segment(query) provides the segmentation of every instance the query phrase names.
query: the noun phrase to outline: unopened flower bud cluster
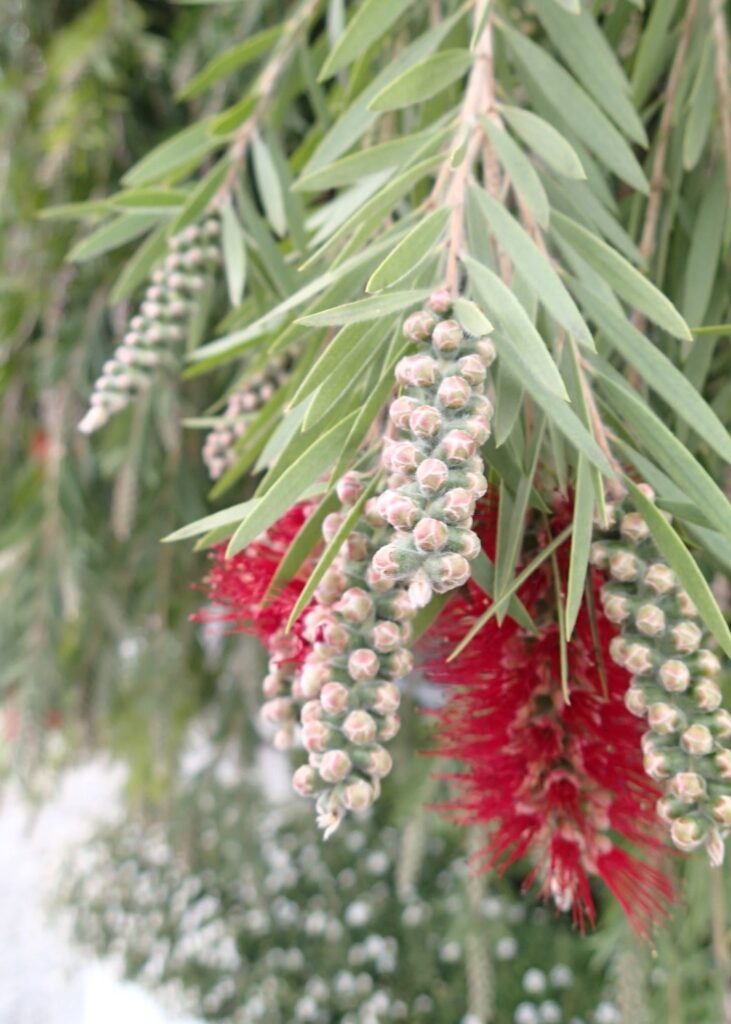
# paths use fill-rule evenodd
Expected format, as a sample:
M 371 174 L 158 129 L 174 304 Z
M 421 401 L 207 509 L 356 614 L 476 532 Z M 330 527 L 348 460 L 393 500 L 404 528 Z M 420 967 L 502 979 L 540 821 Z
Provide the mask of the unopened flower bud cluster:
M 643 737 L 644 766 L 648 775 L 663 786 L 664 794 L 658 803 L 658 813 L 670 827 L 672 842 L 686 853 L 705 844 L 712 864 L 723 862 L 724 838 L 731 826 L 731 715 L 722 705 L 722 694 L 717 678 L 722 667 L 718 658 L 706 645 L 708 639 L 697 610 L 670 567 L 659 556 L 643 516 L 624 505 L 608 506 L 613 526 L 592 545 L 591 563 L 607 573 L 608 581 L 600 592 L 605 615 L 622 630 L 612 642 L 611 656 L 633 676 L 624 702 L 632 713 L 647 720 L 650 729 Z M 650 487 L 642 486 L 647 497 L 654 497 Z
M 236 461 L 238 444 L 246 433 L 251 417 L 265 406 L 286 383 L 290 375 L 295 350 L 288 350 L 272 357 L 264 368 L 248 378 L 242 386 L 231 394 L 219 423 L 207 435 L 202 454 L 211 480 L 218 480 Z
M 301 712 L 302 738 L 310 760 L 296 771 L 292 782 L 298 794 L 317 797 L 318 822 L 327 836 L 336 829 L 346 812 L 367 809 L 379 795 L 381 779 L 391 771 L 391 757 L 384 745 L 398 733 L 400 693 L 395 683 L 412 669 L 412 657 L 408 647 L 413 609 L 405 589 L 378 572 L 370 563 L 384 536 L 386 524 L 379 511 L 377 499 L 368 499 L 363 514 L 317 588 L 315 605 L 306 617 L 304 634 L 313 646 L 293 687 L 294 697 L 304 701 Z M 337 491 L 345 511 L 329 515 L 323 522 L 323 535 L 328 543 L 338 532 L 346 512 L 361 496 L 364 486 L 356 473 L 349 473 L 340 481 Z
M 218 242 L 220 227 L 218 218 L 210 217 L 202 223 L 188 226 L 169 240 L 167 257 L 153 275 L 137 314 L 130 321 L 127 332 L 112 356 L 104 365 L 91 395 L 89 409 L 79 424 L 79 431 L 89 434 L 104 426 L 112 416 L 124 409 L 136 394 L 148 387 L 155 371 L 162 368 L 174 369 L 177 364 L 171 350 L 185 340 L 190 319 L 195 310 L 208 273 L 221 260 Z
M 467 582 L 470 575 L 470 561 L 478 555 L 481 545 L 471 526 L 476 502 L 488 490 L 480 448 L 489 437 L 492 406 L 485 394 L 487 371 L 496 354 L 490 339 L 472 337 L 452 314 L 452 300 L 445 290 L 433 292 L 426 308 L 408 317 L 402 328 L 406 337 L 425 346 L 426 351 L 404 357 L 396 366 L 396 378 L 403 391 L 391 404 L 389 416 L 398 438 L 386 438 L 381 462 L 388 473 L 388 487 L 378 498 L 377 511 L 393 530 L 388 542 L 376 551 L 372 567 L 382 578 L 406 584 L 413 607 L 426 606 L 434 592 L 443 594 Z

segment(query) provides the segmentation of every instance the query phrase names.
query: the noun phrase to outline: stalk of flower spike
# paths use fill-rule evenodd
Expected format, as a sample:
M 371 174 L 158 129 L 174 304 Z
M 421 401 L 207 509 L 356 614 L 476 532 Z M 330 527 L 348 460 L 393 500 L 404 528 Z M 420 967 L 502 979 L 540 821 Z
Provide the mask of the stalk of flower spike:
M 273 742 L 280 750 L 292 747 L 301 702 L 292 692 L 299 669 L 310 648 L 300 621 L 289 633 L 285 628 L 312 566 L 309 559 L 296 576 L 270 593 L 270 585 L 283 556 L 310 513 L 310 505 L 298 504 L 291 509 L 266 532 L 233 557 L 227 558 L 223 544 L 212 551 L 213 565 L 203 581 L 203 588 L 215 607 L 202 610 L 191 617 L 196 621 L 229 625 L 233 630 L 256 634 L 269 653 L 268 669 L 262 684 L 262 691 L 265 701 L 261 708 L 262 721 L 274 727 Z
M 391 771 L 391 757 L 384 745 L 398 733 L 400 694 L 394 682 L 411 671 L 412 657 L 408 647 L 413 610 L 405 589 L 392 583 L 371 565 L 372 556 L 382 542 L 386 525 L 379 513 L 376 499 L 370 499 L 355 527 L 317 588 L 315 605 L 305 617 L 304 635 L 313 647 L 305 659 L 293 692 L 305 702 L 301 714 L 303 744 L 310 755 L 307 763 L 296 770 L 292 784 L 300 795 L 315 797 L 318 820 L 327 838 L 339 825 L 346 812 L 367 809 L 379 795 L 381 779 Z M 357 473 L 348 473 L 338 484 L 338 494 L 345 509 L 355 504 L 364 487 Z M 335 536 L 343 521 L 343 513 L 331 513 L 322 524 L 326 541 Z
M 649 728 L 642 740 L 646 773 L 665 790 L 657 806 L 660 817 L 669 825 L 672 841 L 681 851 L 690 852 L 705 844 L 711 863 L 719 866 L 724 857 L 724 838 L 731 827 L 731 715 L 722 705 L 722 692 L 716 680 L 721 668 L 720 660 L 706 645 L 709 638 L 700 620 L 697 609 L 655 547 L 646 521 L 625 503 L 609 506 L 611 529 L 600 533 L 591 550 L 591 562 L 609 576 L 600 594 L 606 617 L 622 630 L 611 645 L 611 657 L 632 675 L 625 699 L 628 710 L 647 721 Z M 653 490 L 642 484 L 643 493 L 652 500 Z
M 202 456 L 212 480 L 216 480 L 236 462 L 238 443 L 246 433 L 249 419 L 269 402 L 280 388 L 285 385 L 290 375 L 294 350 L 290 349 L 285 352 L 276 355 L 269 360 L 265 368 L 248 378 L 243 386 L 231 394 L 219 423 L 208 434 L 203 447 Z
M 656 865 L 664 844 L 654 810 L 658 790 L 642 771 L 639 724 L 623 705 L 628 674 L 608 658 L 613 629 L 598 607 L 594 626 L 588 606 L 582 607 L 568 651 L 569 703 L 561 685 L 561 644 L 555 583 L 550 565 L 543 564 L 520 589 L 519 596 L 538 627 L 535 635 L 509 618 L 500 626 L 491 618 L 455 661 L 446 666 L 444 656 L 489 605 L 489 600 L 473 582 L 451 600 L 426 636 L 424 672 L 433 681 L 448 684 L 447 702 L 438 712 L 436 756 L 454 758 L 461 766 L 452 777 L 456 795 L 444 809 L 460 823 L 489 829 L 482 857 L 488 866 L 507 866 L 524 857 L 534 864 L 525 884 L 539 883 L 541 894 L 581 924 L 596 917 L 589 879 L 602 878 L 641 932 L 661 916 L 673 890 L 669 880 Z M 495 515 L 478 507 L 476 524 L 489 555 L 494 551 Z M 557 551 L 558 572 L 565 578 L 569 553 L 566 544 Z M 538 548 L 547 542 L 547 535 L 538 527 L 528 530 Z M 561 509 L 552 526 L 558 531 L 569 519 Z M 597 597 L 602 580 L 598 572 L 592 583 Z
M 470 526 L 476 502 L 488 489 L 479 447 L 489 438 L 492 405 L 484 393 L 487 371 L 496 354 L 490 339 L 473 337 L 457 319 L 451 318 L 452 301 L 448 291 L 436 290 L 431 296 L 427 308 L 408 317 L 403 328 L 406 338 L 430 345 L 430 353 L 406 356 L 396 367 L 396 378 L 403 391 L 392 403 L 388 414 L 399 439 L 385 439 L 382 462 L 389 474 L 388 487 L 378 498 L 378 511 L 393 530 L 388 542 L 374 553 L 373 567 L 386 578 L 408 585 L 409 597 L 416 608 L 427 605 L 433 592 L 444 593 L 465 583 L 470 577 L 469 561 L 478 555 L 480 543 Z
M 173 350 L 185 340 L 189 322 L 197 307 L 199 294 L 204 287 L 207 274 L 221 259 L 218 243 L 220 225 L 217 216 L 210 215 L 203 223 L 191 225 L 171 237 L 168 243 L 168 252 L 161 266 L 154 271 L 137 314 L 131 319 L 127 332 L 109 360 L 105 363 L 93 389 L 89 408 L 78 427 L 81 432 L 89 434 L 104 426 L 111 417 L 127 407 L 134 395 L 147 388 L 158 369 L 174 369 L 178 364 Z

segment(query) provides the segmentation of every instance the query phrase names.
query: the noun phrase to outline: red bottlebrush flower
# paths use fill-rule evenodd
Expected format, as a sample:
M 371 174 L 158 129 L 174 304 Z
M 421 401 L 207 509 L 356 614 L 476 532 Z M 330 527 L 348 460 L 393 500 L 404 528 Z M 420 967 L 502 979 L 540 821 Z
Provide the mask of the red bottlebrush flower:
M 539 628 L 536 636 L 507 618 L 501 628 L 493 618 L 454 662 L 446 664 L 443 658 L 490 603 L 473 582 L 446 607 L 427 638 L 426 675 L 434 681 L 451 685 L 446 703 L 438 712 L 437 755 L 463 762 L 465 769 L 451 776 L 456 788 L 455 799 L 444 808 L 461 824 L 490 826 L 490 836 L 481 856 L 486 867 L 506 867 L 525 856 L 534 864 L 525 886 L 537 882 L 544 898 L 552 898 L 559 909 L 570 910 L 579 928 L 596 919 L 589 878 L 601 877 L 640 933 L 662 916 L 673 895 L 672 883 L 659 865 L 663 843 L 655 810 L 658 791 L 644 773 L 640 744 L 642 725 L 626 710 L 623 699 L 630 677 L 608 655 L 614 633 L 597 600 L 593 632 L 589 608 L 583 606 L 568 650 L 570 703 L 565 702 L 560 682 L 560 648 L 554 578 L 550 562 L 545 562 L 518 593 Z M 494 516 L 482 516 L 483 545 L 489 550 L 494 540 Z M 567 546 L 558 551 L 559 572 L 566 570 Z M 602 579 L 591 580 L 597 596 Z

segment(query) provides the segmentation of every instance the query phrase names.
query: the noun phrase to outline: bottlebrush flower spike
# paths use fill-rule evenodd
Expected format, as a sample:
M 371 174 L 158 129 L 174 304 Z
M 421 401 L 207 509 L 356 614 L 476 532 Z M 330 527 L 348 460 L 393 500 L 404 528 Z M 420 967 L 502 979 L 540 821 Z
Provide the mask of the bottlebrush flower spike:
M 210 478 L 215 481 L 236 462 L 238 443 L 246 433 L 250 417 L 264 407 L 289 378 L 293 360 L 297 352 L 295 347 L 275 355 L 268 361 L 265 368 L 249 377 L 243 386 L 230 396 L 219 424 L 207 434 L 202 453 Z
M 185 340 L 187 327 L 198 303 L 198 296 L 205 284 L 205 274 L 221 260 L 217 240 L 221 227 L 216 216 L 211 216 L 201 224 L 191 225 L 172 237 L 168 244 L 168 253 L 161 267 L 155 270 L 137 314 L 131 319 L 128 331 L 110 359 L 105 364 L 94 386 L 89 409 L 78 425 L 79 431 L 89 434 L 104 426 L 110 418 L 128 405 L 133 395 L 148 387 L 154 372 L 161 367 L 176 368 L 176 359 L 170 350 Z
M 472 337 L 456 319 L 446 319 L 453 307 L 448 291 L 438 290 L 430 296 L 429 307 L 408 317 L 402 330 L 408 339 L 429 344 L 431 353 L 406 356 L 396 367 L 396 377 L 403 390 L 390 406 L 390 420 L 400 439 L 385 441 L 382 462 L 389 474 L 388 487 L 378 498 L 378 511 L 393 530 L 389 542 L 378 549 L 373 557 L 374 570 L 395 582 L 404 581 L 415 608 L 427 605 L 433 592 L 444 593 L 465 583 L 470 575 L 469 561 L 479 552 L 479 540 L 470 528 L 476 502 L 488 489 L 479 448 L 489 437 L 492 406 L 485 394 L 486 371 L 496 356 L 490 339 Z
M 541 894 L 563 911 L 570 911 L 579 927 L 596 919 L 589 879 L 602 878 L 640 932 L 661 916 L 672 895 L 672 884 L 657 864 L 663 844 L 653 807 L 659 792 L 643 772 L 638 724 L 623 706 L 628 674 L 609 659 L 613 628 L 597 608 L 598 651 L 595 645 L 588 608 L 582 608 L 568 652 L 571 703 L 565 701 L 560 683 L 560 646 L 554 581 L 550 568 L 544 565 L 522 587 L 518 594 L 539 628 L 535 636 L 509 618 L 500 627 L 492 618 L 453 664 L 446 665 L 443 657 L 490 603 L 474 583 L 450 602 L 429 634 L 425 672 L 434 681 L 450 685 L 446 703 L 438 712 L 437 755 L 458 760 L 466 767 L 453 777 L 457 795 L 445 809 L 462 824 L 490 826 L 490 838 L 482 854 L 487 866 L 507 866 L 524 857 L 534 864 L 525 886 L 538 882 Z M 601 679 L 599 657 L 605 663 L 606 693 Z M 565 547 L 557 552 L 560 565 L 567 560 Z M 601 580 L 593 580 L 597 595 Z
M 263 720 L 275 726 L 273 742 L 280 750 L 292 746 L 299 707 L 292 690 L 300 666 L 309 650 L 300 620 L 289 634 L 285 632 L 286 624 L 303 588 L 312 566 L 308 560 L 295 578 L 288 581 L 267 597 L 267 591 L 284 554 L 310 513 L 311 505 L 297 504 L 262 535 L 233 557 L 227 559 L 224 544 L 212 551 L 213 565 L 201 584 L 215 608 L 204 609 L 192 616 L 194 621 L 229 624 L 232 630 L 250 633 L 258 637 L 269 652 L 268 670 L 261 686 L 265 702 L 260 710 Z
M 705 646 L 709 642 L 695 606 L 655 547 L 648 526 L 640 514 L 624 504 L 609 507 L 613 527 L 600 535 L 592 547 L 591 560 L 610 577 L 600 591 L 605 614 L 622 632 L 611 645 L 611 657 L 632 675 L 625 699 L 628 709 L 639 718 L 646 718 L 649 729 L 642 738 L 646 773 L 663 788 L 664 794 L 656 806 L 660 817 L 669 825 L 672 843 L 686 853 L 705 845 L 713 866 L 723 863 L 725 838 L 731 828 L 731 714 L 722 705 L 722 692 L 716 680 L 722 666 L 717 656 Z M 644 484 L 641 491 L 651 500 L 654 492 Z
M 327 838 L 337 828 L 347 812 L 367 809 L 379 795 L 381 779 L 391 771 L 391 757 L 384 745 L 397 734 L 400 724 L 397 712 L 401 697 L 395 682 L 411 670 L 412 658 L 408 647 L 413 610 L 405 589 L 393 583 L 371 565 L 372 556 L 382 543 L 386 525 L 378 511 L 376 499 L 369 499 L 362 516 L 318 586 L 314 606 L 304 619 L 304 637 L 313 647 L 304 660 L 293 691 L 304 702 L 301 713 L 303 743 L 309 754 L 308 763 L 297 769 L 292 782 L 299 795 L 316 797 L 317 820 Z M 345 509 L 355 504 L 364 489 L 358 474 L 348 473 L 338 484 L 338 494 Z M 326 541 L 334 537 L 343 520 L 343 513 L 332 513 L 322 524 Z

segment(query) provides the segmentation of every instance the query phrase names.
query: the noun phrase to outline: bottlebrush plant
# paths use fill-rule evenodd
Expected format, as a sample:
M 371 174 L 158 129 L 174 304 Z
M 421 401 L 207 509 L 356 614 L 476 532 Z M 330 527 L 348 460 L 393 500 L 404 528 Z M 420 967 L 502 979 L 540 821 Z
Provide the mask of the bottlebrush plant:
M 86 245 L 150 234 L 130 258 L 125 279 L 140 284 L 168 248 L 165 304 L 148 291 L 139 325 L 148 354 L 159 318 L 177 330 L 177 276 L 222 258 L 222 280 L 201 280 L 183 377 L 210 375 L 216 393 L 189 425 L 215 431 L 203 445 L 216 499 L 236 500 L 166 537 L 215 549 L 209 596 L 260 635 L 271 656 L 263 714 L 277 724 L 276 745 L 300 747 L 294 788 L 314 798 L 326 836 L 397 782 L 385 744 L 396 736 L 403 678 L 421 672 L 441 685 L 436 747 L 457 763 L 452 808 L 464 823 L 489 827 L 482 851 L 490 863 L 528 858 L 527 876 L 578 921 L 595 916 L 588 878 L 601 877 L 642 929 L 673 895 L 661 858 L 663 821 L 683 852 L 705 843 L 715 866 L 721 863 L 731 800 L 721 658 L 731 653 L 722 580 L 731 565 L 731 506 L 724 491 L 731 456 L 729 354 L 717 342 L 729 329 L 727 194 L 731 185 L 731 111 L 726 14 L 722 3 L 592 5 L 584 2 L 302 0 L 280 6 L 249 4 L 233 47 L 214 56 L 180 91 L 185 100 L 211 92 L 190 123 L 131 167 Z M 113 362 L 81 429 L 100 426 L 129 390 Z M 245 431 L 230 427 L 237 393 L 248 413 Z M 485 500 L 496 512 L 493 532 L 484 533 Z

